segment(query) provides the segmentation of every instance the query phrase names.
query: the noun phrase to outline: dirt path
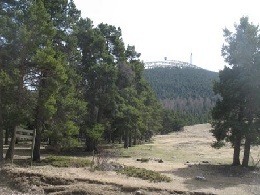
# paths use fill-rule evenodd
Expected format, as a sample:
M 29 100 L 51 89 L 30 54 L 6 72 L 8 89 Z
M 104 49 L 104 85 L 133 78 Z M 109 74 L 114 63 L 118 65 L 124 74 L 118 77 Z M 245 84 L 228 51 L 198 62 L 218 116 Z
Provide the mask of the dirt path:
M 92 171 L 88 168 L 57 168 L 50 166 L 35 166 L 31 168 L 18 167 L 6 168 L 0 175 L 6 174 L 13 178 L 17 178 L 15 184 L 17 188 L 26 192 L 30 188 L 29 193 L 38 194 L 46 193 L 51 194 L 144 194 L 149 194 L 153 195 L 166 194 L 198 194 L 243 195 L 256 195 L 260 194 L 260 175 L 258 171 L 252 171 L 238 167 L 233 167 L 226 164 L 231 164 L 232 156 L 232 150 L 228 145 L 219 151 L 210 147 L 213 139 L 209 132 L 210 126 L 209 124 L 198 125 L 185 127 L 184 131 L 167 135 L 160 135 L 156 136 L 152 143 L 142 145 L 131 148 L 124 152 L 124 156 L 130 156 L 130 158 L 117 158 L 111 160 L 121 164 L 154 170 L 171 177 L 172 181 L 168 183 L 164 182 L 158 183 L 151 182 L 118 174 L 112 171 Z M 148 163 L 141 163 L 135 160 L 142 157 L 150 159 Z M 252 148 L 252 154 L 256 156 L 259 152 L 259 148 Z M 162 159 L 164 163 L 158 163 L 157 159 Z

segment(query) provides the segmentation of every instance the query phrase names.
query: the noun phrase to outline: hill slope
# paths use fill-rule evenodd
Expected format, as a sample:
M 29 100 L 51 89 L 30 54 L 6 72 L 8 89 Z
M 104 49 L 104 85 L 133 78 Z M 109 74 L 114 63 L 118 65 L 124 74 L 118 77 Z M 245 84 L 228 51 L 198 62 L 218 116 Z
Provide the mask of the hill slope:
M 213 87 L 213 81 L 218 78 L 218 73 L 209 71 L 204 69 L 198 69 L 187 67 L 180 68 L 178 67 L 172 67 L 166 68 L 159 67 L 151 69 L 146 69 L 144 73 L 146 78 L 150 83 L 160 101 L 165 108 L 173 110 L 187 116 L 190 124 L 203 123 L 208 121 L 208 113 L 210 109 L 214 106 L 217 98 L 214 94 L 212 87 Z

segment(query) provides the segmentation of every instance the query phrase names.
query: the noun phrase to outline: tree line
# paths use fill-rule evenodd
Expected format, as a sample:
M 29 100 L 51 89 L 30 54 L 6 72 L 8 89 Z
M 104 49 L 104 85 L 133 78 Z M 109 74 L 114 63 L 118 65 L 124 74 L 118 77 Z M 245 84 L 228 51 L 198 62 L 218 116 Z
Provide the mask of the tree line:
M 153 91 L 143 76 L 144 64 L 139 60 L 140 55 L 133 46 L 124 44 L 121 28 L 102 23 L 95 27 L 89 18 L 82 18 L 80 12 L 76 7 L 73 1 L 61 0 L 54 1 L 48 0 L 31 0 L 9 1 L 0 1 L 0 127 L 0 161 L 3 162 L 3 142 L 7 144 L 10 137 L 9 147 L 5 156 L 6 160 L 12 160 L 14 155 L 14 148 L 16 140 L 16 130 L 18 126 L 36 130 L 35 146 L 33 152 L 33 161 L 39 161 L 41 156 L 40 151 L 41 141 L 48 140 L 49 144 L 66 148 L 77 145 L 79 139 L 84 138 L 87 152 L 95 150 L 100 139 L 103 138 L 110 143 L 117 141 L 124 144 L 125 148 L 151 138 L 152 134 L 160 132 L 162 128 L 162 109 Z

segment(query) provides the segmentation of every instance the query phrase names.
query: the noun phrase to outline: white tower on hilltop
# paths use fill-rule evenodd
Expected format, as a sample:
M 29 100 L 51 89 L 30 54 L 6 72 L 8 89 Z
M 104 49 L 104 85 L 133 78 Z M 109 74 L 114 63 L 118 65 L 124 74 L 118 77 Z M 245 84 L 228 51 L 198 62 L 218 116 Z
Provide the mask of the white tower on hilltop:
M 190 59 L 190 64 L 192 64 L 192 54 L 191 52 Z

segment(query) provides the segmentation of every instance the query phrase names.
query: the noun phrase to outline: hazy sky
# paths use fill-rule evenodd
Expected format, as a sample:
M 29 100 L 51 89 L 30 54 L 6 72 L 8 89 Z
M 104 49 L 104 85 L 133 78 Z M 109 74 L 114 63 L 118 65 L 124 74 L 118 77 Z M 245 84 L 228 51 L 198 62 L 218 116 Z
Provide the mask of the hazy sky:
M 165 57 L 170 60 L 177 60 L 189 62 L 191 53 L 193 54 L 192 63 L 203 68 L 215 71 L 222 69 L 225 63 L 221 55 L 221 47 L 224 42 L 222 29 L 226 27 L 232 30 L 235 23 L 239 23 L 239 19 L 243 16 L 248 16 L 250 21 L 257 25 L 260 20 L 260 0 L 166 0 L 74 0 L 76 7 L 82 11 L 82 17 L 88 17 L 93 21 L 95 26 L 102 22 L 117 26 L 122 29 L 123 39 L 126 45 L 135 45 L 137 51 L 141 53 L 141 58 L 144 62 L 164 60 Z

